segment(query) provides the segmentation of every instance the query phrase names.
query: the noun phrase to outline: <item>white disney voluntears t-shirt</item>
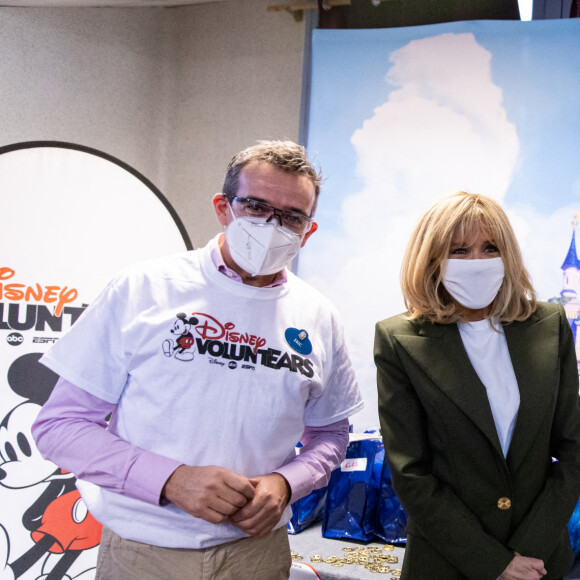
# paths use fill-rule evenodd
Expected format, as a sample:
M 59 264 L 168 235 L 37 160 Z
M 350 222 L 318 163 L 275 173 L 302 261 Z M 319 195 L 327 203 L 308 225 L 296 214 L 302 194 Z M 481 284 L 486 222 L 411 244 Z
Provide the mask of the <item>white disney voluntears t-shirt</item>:
M 288 271 L 288 283 L 272 288 L 256 288 L 231 280 L 219 272 L 211 260 L 210 252 L 217 242 L 216 237 L 205 248 L 133 267 L 111 282 L 68 332 L 42 357 L 42 362 L 62 377 L 97 397 L 118 405 L 110 420 L 109 429 L 132 444 L 194 466 L 221 465 L 250 477 L 271 472 L 290 460 L 305 426 L 324 426 L 355 414 L 363 405 L 343 337 L 342 326 L 332 305 L 319 293 Z M 194 517 L 171 505 L 157 506 L 81 482 L 79 488 L 93 516 L 122 537 L 151 544 L 179 548 L 200 548 L 230 541 L 246 535 L 230 524 L 215 525 Z M 278 526 L 285 525 L 292 513 L 288 505 Z

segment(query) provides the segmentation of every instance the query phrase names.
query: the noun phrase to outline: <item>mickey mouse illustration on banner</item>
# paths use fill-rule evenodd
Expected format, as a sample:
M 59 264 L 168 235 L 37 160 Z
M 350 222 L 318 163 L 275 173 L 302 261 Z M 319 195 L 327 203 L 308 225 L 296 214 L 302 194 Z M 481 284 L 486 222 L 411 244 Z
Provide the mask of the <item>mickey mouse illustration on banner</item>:
M 41 580 L 58 580 L 85 577 L 94 570 L 94 559 L 90 564 L 79 558 L 83 552 L 99 545 L 102 527 L 88 511 L 75 485 L 74 475 L 58 468 L 52 463 L 42 458 L 31 435 L 31 427 L 42 405 L 46 401 L 57 381 L 58 376 L 39 363 L 41 353 L 28 353 L 14 360 L 9 368 L 7 377 L 10 388 L 25 400 L 12 409 L 0 422 L 0 486 L 14 490 L 40 486 L 40 496 L 23 512 L 22 523 L 34 542 L 30 548 L 10 561 L 10 538 L 0 518 L 0 580 L 10 580 L 23 577 L 37 562 L 41 562 Z M 76 561 L 74 575 L 69 575 Z
M 195 348 L 195 341 L 190 329 L 200 321 L 194 316 L 187 318 L 186 314 L 182 312 L 177 314 L 173 326 L 169 331 L 176 336 L 175 342 L 173 339 L 166 339 L 163 343 L 163 353 L 168 357 L 172 356 L 178 360 L 187 361 L 193 360 Z

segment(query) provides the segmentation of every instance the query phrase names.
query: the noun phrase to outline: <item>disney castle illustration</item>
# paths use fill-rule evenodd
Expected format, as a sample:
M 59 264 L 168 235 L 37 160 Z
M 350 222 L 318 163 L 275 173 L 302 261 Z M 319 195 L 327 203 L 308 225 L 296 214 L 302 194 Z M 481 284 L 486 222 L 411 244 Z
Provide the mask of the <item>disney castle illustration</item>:
M 561 268 L 563 272 L 563 284 L 560 296 L 549 299 L 548 302 L 557 302 L 563 305 L 574 336 L 576 348 L 577 358 L 580 362 L 580 334 L 577 329 L 580 324 L 580 261 L 577 254 L 575 235 L 577 225 L 580 214 L 576 213 L 572 222 L 572 237 L 569 249 Z

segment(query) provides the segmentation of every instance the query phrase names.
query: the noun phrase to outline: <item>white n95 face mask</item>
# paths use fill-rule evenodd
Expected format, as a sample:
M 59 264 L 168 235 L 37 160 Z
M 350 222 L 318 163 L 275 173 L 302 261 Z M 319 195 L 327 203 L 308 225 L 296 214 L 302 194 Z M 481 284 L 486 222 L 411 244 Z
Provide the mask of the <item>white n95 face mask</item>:
M 234 217 L 226 228 L 225 233 L 231 255 L 238 266 L 253 276 L 274 274 L 280 271 L 289 264 L 299 251 L 304 237 L 280 226 L 275 217 L 269 221 L 258 218 Z
M 470 309 L 479 309 L 484 308 L 493 302 L 500 288 L 504 278 L 504 265 L 501 257 L 484 259 L 448 259 L 446 263 L 442 283 L 453 299 L 463 306 Z

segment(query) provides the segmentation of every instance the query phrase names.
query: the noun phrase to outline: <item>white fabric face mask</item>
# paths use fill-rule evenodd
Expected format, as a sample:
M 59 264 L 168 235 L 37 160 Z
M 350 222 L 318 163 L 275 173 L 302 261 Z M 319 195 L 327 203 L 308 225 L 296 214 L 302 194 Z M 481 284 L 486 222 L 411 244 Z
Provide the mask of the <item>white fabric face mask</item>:
M 238 266 L 253 276 L 274 274 L 286 267 L 297 254 L 300 249 L 304 235 L 299 235 L 280 226 L 274 217 L 268 222 L 264 219 L 256 218 L 238 217 L 234 215 L 232 220 L 226 228 L 225 233 L 231 255 Z
M 500 288 L 504 278 L 504 265 L 501 257 L 485 259 L 448 259 L 443 274 L 443 285 L 452 297 L 460 304 L 466 308 L 473 309 L 480 309 L 489 305 L 495 298 Z

